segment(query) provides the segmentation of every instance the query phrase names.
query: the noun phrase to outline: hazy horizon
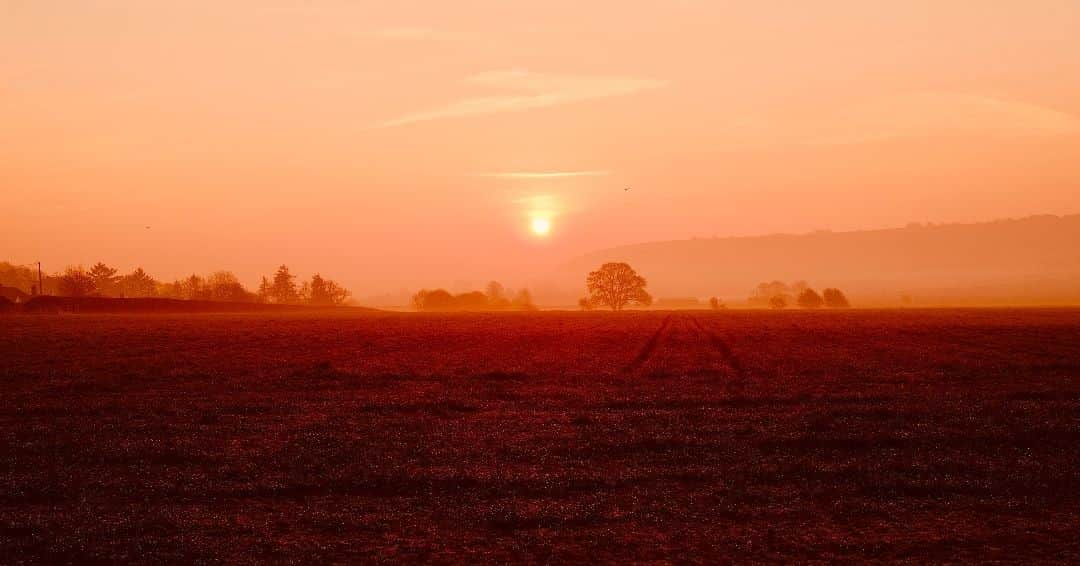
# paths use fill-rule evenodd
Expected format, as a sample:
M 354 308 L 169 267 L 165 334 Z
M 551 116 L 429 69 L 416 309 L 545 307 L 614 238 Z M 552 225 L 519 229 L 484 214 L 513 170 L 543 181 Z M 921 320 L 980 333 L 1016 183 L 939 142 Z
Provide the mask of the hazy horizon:
M 1029 305 L 1064 305 L 1080 303 L 1080 255 L 1059 243 L 1080 240 L 1080 214 L 1042 214 L 1019 218 L 1000 218 L 971 223 L 911 222 L 905 225 L 842 231 L 822 229 L 805 232 L 680 238 L 623 244 L 576 254 L 538 267 L 528 276 L 509 277 L 480 274 L 450 279 L 445 273 L 411 284 L 352 293 L 351 304 L 384 307 L 407 307 L 416 290 L 442 288 L 455 293 L 482 290 L 490 280 L 500 281 L 511 293 L 528 288 L 543 307 L 573 307 L 579 297 L 585 274 L 607 261 L 629 262 L 643 273 L 660 300 L 696 298 L 704 305 L 708 297 L 719 297 L 730 306 L 741 306 L 757 283 L 779 280 L 790 283 L 802 281 L 817 289 L 839 286 L 857 299 L 861 307 L 905 306 L 897 299 L 924 306 Z M 163 283 L 230 268 L 194 268 L 175 274 L 149 273 Z M 248 277 L 240 277 L 240 282 L 253 291 L 263 275 L 271 278 L 277 265 Z M 336 278 L 332 270 L 316 269 L 309 273 L 291 269 L 304 282 L 314 273 Z M 146 265 L 114 265 L 106 258 L 97 258 L 122 274 Z M 55 274 L 63 270 L 45 266 L 44 273 Z M 33 262 L 12 262 L 32 269 Z M 354 282 L 343 281 L 350 290 Z M 88 269 L 91 262 L 79 265 Z
M 153 3 L 120 0 L 94 3 L 0 2 L 0 179 L 7 219 L 0 227 L 0 259 L 43 262 L 54 270 L 101 260 L 126 270 L 139 265 L 163 280 L 220 269 L 231 269 L 249 286 L 283 262 L 302 275 L 318 271 L 345 283 L 356 296 L 497 280 L 518 288 L 572 257 L 618 245 L 689 238 L 898 227 L 913 222 L 971 222 L 1080 211 L 1080 74 L 1079 5 L 1065 0 L 1021 4 L 912 2 L 882 7 L 849 0 L 777 7 L 754 3 L 554 2 L 530 8 L 487 0 L 445 4 L 353 2 L 343 0 Z

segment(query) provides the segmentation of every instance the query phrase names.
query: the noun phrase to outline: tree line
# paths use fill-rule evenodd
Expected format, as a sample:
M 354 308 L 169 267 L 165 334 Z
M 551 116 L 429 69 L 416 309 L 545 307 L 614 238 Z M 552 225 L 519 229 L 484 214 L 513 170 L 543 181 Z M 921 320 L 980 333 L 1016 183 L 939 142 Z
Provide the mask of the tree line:
M 849 308 L 850 304 L 845 294 L 837 288 L 825 288 L 820 295 L 805 281 L 798 281 L 788 284 L 778 280 L 768 282 L 762 282 L 752 291 L 748 301 L 750 305 L 778 309 L 782 309 L 794 304 L 801 308 Z
M 471 311 L 493 311 L 510 310 L 529 311 L 536 310 L 530 291 L 526 289 L 521 289 L 515 293 L 496 281 L 491 281 L 486 286 L 484 291 L 475 291 L 453 294 L 441 288 L 432 290 L 422 289 L 413 295 L 411 301 L 414 310 L 432 312 Z
M 629 305 L 651 306 L 653 299 L 646 289 L 647 281 L 625 262 L 611 262 L 588 274 L 586 278 L 587 295 L 579 300 L 579 307 L 583 310 L 592 310 L 599 307 L 606 307 L 619 312 Z M 781 281 L 772 281 L 759 284 L 752 293 L 748 301 L 752 306 L 765 306 L 776 309 L 781 309 L 793 304 L 803 308 L 847 308 L 851 305 L 844 293 L 836 288 L 827 288 L 820 294 L 803 281 L 797 281 L 789 285 Z M 716 310 L 726 309 L 726 305 L 718 297 L 711 297 L 708 302 L 711 309 Z
M 292 274 L 287 266 L 281 265 L 271 277 L 262 276 L 259 288 L 254 292 L 247 289 L 232 272 L 223 270 L 213 272 L 205 276 L 196 274 L 169 282 L 157 280 L 140 267 L 127 274 L 120 274 L 117 269 L 100 262 L 87 269 L 81 266 L 68 267 L 62 272 L 43 276 L 39 290 L 37 270 L 0 261 L 0 285 L 14 287 L 30 294 L 42 294 L 75 297 L 160 298 L 209 301 L 320 305 L 327 306 L 344 304 L 350 295 L 349 291 L 337 283 L 316 273 L 309 279 L 298 284 L 296 275 Z

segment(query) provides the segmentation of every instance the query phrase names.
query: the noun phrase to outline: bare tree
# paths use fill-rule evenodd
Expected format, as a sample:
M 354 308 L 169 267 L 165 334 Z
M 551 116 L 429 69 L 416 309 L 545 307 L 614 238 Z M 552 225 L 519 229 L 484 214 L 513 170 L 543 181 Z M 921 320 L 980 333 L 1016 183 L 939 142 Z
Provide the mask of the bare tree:
M 326 293 L 330 300 L 330 304 L 337 305 L 345 304 L 351 294 L 351 292 L 334 281 L 332 280 L 326 279 Z
M 68 267 L 60 278 L 60 290 L 63 295 L 74 297 L 84 297 L 90 295 L 95 291 L 94 280 L 81 266 L 76 267 Z
M 349 292 L 334 281 L 324 278 L 319 274 L 314 274 L 309 283 L 305 283 L 307 302 L 313 305 L 318 305 L 325 306 L 342 304 L 348 296 Z
M 264 303 L 271 302 L 272 286 L 267 277 L 263 276 L 261 279 L 256 296 L 259 303 Z
M 609 306 L 613 311 L 621 311 L 628 304 L 637 304 L 647 306 L 652 303 L 652 298 L 645 290 L 646 280 L 632 269 L 627 263 L 620 262 L 604 263 L 599 269 L 588 274 L 586 284 L 590 295 L 589 299 L 592 304 Z
M 211 298 L 204 278 L 196 274 L 192 275 L 178 282 L 181 296 L 184 300 L 207 300 Z

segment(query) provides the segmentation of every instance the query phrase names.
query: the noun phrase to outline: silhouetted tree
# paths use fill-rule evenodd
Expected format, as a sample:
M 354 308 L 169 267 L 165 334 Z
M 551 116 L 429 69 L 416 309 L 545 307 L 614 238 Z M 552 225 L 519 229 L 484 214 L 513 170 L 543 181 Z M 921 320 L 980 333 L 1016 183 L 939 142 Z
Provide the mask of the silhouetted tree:
M 193 274 L 179 282 L 180 294 L 180 298 L 187 300 L 210 300 L 210 294 L 205 281 L 202 277 L 196 274 Z
M 184 292 L 184 285 L 182 280 L 176 280 L 170 283 L 159 283 L 156 289 L 156 294 L 160 297 L 174 299 L 185 299 Z
M 824 305 L 824 300 L 822 298 L 817 292 L 810 288 L 806 288 L 798 295 L 797 302 L 798 306 L 802 308 L 819 308 Z
M 258 287 L 257 296 L 258 301 L 262 303 L 270 302 L 272 290 L 272 286 L 267 277 L 263 276 Z
M 590 300 L 593 304 L 609 306 L 613 311 L 620 311 L 627 305 L 632 303 L 647 306 L 651 304 L 652 298 L 645 290 L 646 280 L 632 269 L 627 263 L 617 262 L 603 264 L 599 269 L 588 274 L 586 284 L 588 290 L 590 294 Z
M 228 271 L 217 271 L 210 275 L 206 281 L 206 290 L 205 294 L 208 295 L 209 300 L 231 302 L 252 302 L 256 300 L 256 296 L 245 289 L 234 274 Z
M 762 306 L 769 306 L 775 308 L 772 304 L 774 297 L 779 296 L 784 299 L 785 305 L 791 301 L 791 288 L 785 283 L 779 280 L 775 280 L 770 282 L 763 282 L 758 285 L 751 294 L 748 301 L 751 305 Z
M 423 289 L 412 296 L 412 301 L 414 309 L 420 311 L 446 311 L 453 310 L 455 305 L 454 296 L 445 290 L 441 289 L 429 290 Z
M 425 310 L 427 295 L 431 292 L 426 289 L 421 289 L 412 295 L 411 301 L 412 310 L 421 311 Z
M 95 291 L 94 280 L 81 266 L 76 267 L 68 267 L 60 278 L 60 291 L 62 295 L 73 297 L 84 297 L 90 295 Z
M 716 297 L 711 297 L 709 300 L 709 305 L 712 310 L 719 310 L 726 306 Z
M 826 288 L 823 292 L 823 299 L 825 306 L 832 308 L 846 308 L 850 307 L 850 303 L 844 293 L 838 289 L 834 288 Z
M 157 285 L 157 282 L 140 267 L 131 273 L 120 278 L 117 284 L 121 295 L 125 297 L 147 297 L 154 296 Z
M 534 305 L 531 293 L 528 289 L 521 289 L 515 294 L 511 303 L 513 308 L 519 310 L 536 310 L 536 306 Z
M 585 311 L 589 311 L 593 310 L 593 305 L 591 301 L 587 297 L 583 297 L 578 300 L 578 305 L 581 310 Z
M 0 263 L 0 285 L 17 288 L 28 293 L 37 285 L 37 275 L 35 270 L 25 266 L 17 265 L 4 261 Z
M 101 262 L 97 262 L 88 272 L 89 277 L 93 280 L 95 291 L 99 294 L 107 296 L 112 296 L 117 292 L 116 284 L 119 279 L 117 275 L 117 269 L 108 266 Z
M 788 304 L 785 295 L 775 295 L 770 298 L 768 303 L 770 307 L 774 309 L 781 309 L 785 308 Z
M 497 310 L 506 308 L 511 304 L 507 297 L 507 291 L 501 283 L 493 280 L 486 285 L 485 292 L 486 298 L 490 308 Z
M 322 306 L 339 305 L 343 303 L 350 293 L 340 286 L 334 281 L 324 278 L 319 274 L 314 274 L 309 283 L 304 284 L 307 290 L 306 297 L 309 304 Z
M 351 294 L 351 292 L 332 280 L 325 279 L 326 293 L 330 300 L 330 304 L 335 305 L 340 305 L 345 304 Z
M 487 309 L 488 304 L 486 295 L 479 291 L 473 291 L 459 294 L 454 297 L 453 305 L 455 310 L 482 311 Z
M 317 273 L 312 276 L 311 280 L 304 285 L 307 290 L 306 297 L 306 302 L 313 305 L 329 305 L 329 299 L 326 293 L 326 287 L 325 280 Z
M 476 311 L 503 310 L 511 308 L 519 310 L 535 310 L 530 292 L 525 288 L 517 292 L 512 300 L 508 299 L 509 291 L 497 282 L 493 281 L 486 286 L 486 292 L 472 291 L 453 295 L 442 289 L 429 290 L 423 289 L 414 294 L 411 301 L 413 308 L 418 311 Z
M 790 292 L 790 295 L 797 298 L 803 294 L 803 292 L 810 288 L 809 284 L 804 280 L 799 280 L 792 282 L 789 288 Z
M 310 282 L 304 281 L 300 286 L 297 293 L 297 302 L 306 304 L 310 303 L 311 295 L 311 291 Z
M 292 304 L 298 302 L 299 298 L 299 293 L 295 281 L 295 276 L 291 274 L 287 266 L 281 264 L 274 276 L 270 291 L 270 298 L 272 302 L 280 304 Z

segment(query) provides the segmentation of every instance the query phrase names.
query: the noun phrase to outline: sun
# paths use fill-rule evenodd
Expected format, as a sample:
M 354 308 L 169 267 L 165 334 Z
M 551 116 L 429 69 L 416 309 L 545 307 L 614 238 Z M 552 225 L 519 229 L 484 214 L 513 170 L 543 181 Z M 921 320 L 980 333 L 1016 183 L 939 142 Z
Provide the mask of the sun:
M 549 219 L 544 217 L 534 217 L 531 222 L 531 229 L 534 234 L 543 237 L 549 234 L 551 227 L 551 223 Z

